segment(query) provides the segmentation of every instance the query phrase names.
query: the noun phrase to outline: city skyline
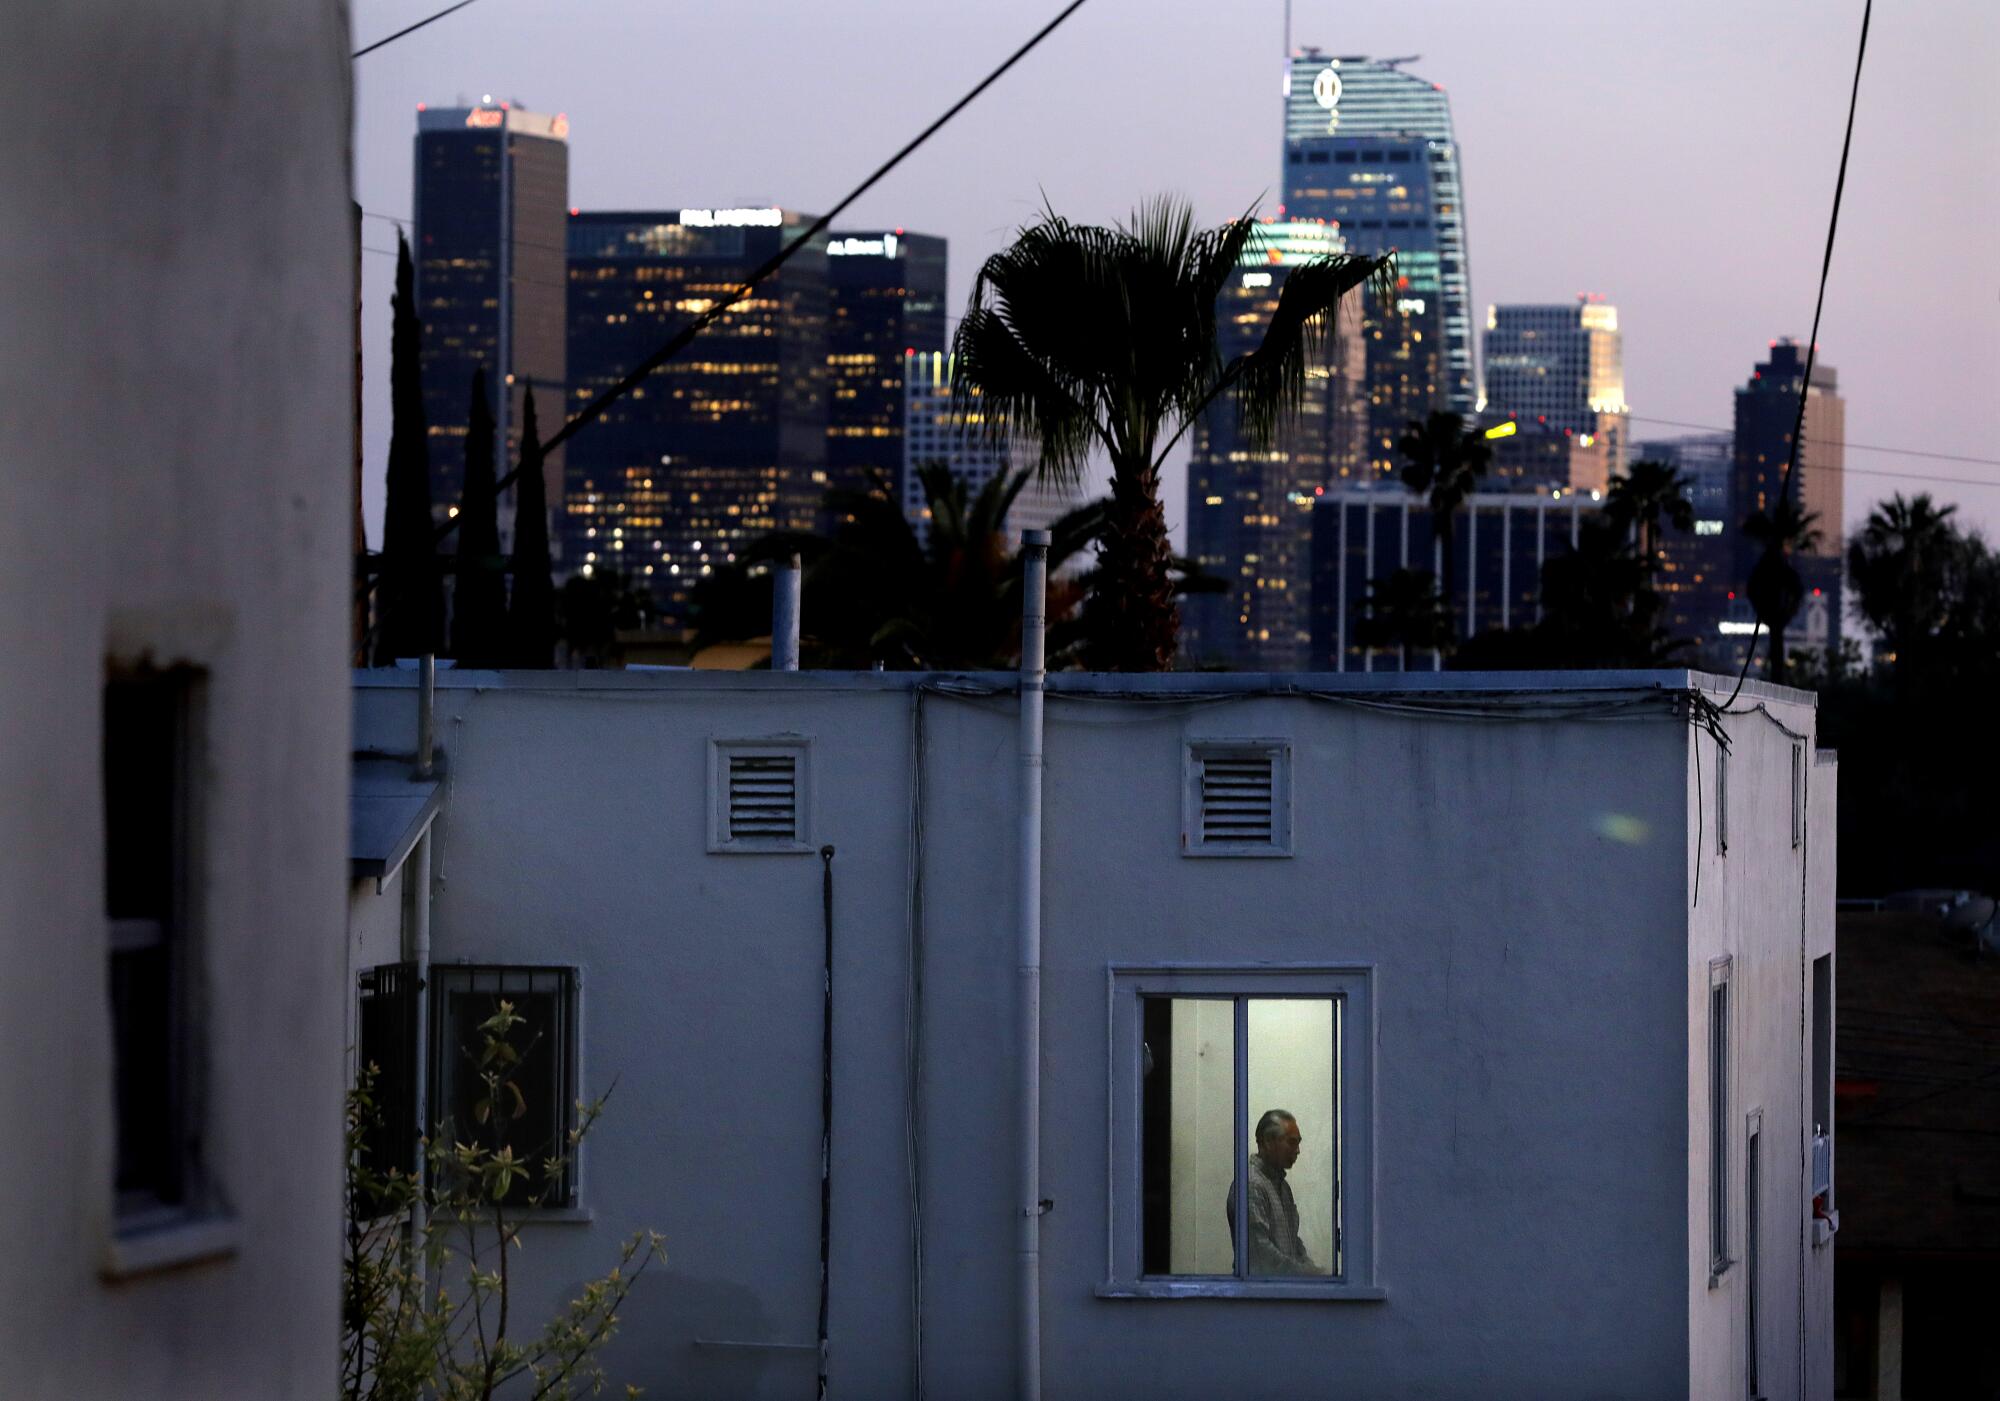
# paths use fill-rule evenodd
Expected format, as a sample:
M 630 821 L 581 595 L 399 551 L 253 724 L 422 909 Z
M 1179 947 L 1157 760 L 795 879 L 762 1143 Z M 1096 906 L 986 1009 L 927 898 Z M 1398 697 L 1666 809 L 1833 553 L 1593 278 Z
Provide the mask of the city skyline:
M 1681 433 L 1680 423 L 1726 428 L 1739 367 L 1776 337 L 1807 333 L 1858 16 L 1765 16 L 1716 9 L 1705 28 L 1677 15 L 1620 14 L 1616 33 L 1580 4 L 1546 3 L 1536 24 L 1436 5 L 1335 25 L 1331 6 L 1298 4 L 1291 38 L 1331 53 L 1425 54 L 1420 71 L 1450 91 L 1476 230 L 1473 306 L 1602 292 L 1624 312 L 1634 437 Z M 1033 27 L 1018 6 L 968 5 L 946 19 L 898 3 L 805 11 L 773 3 L 668 18 L 610 6 L 583 29 L 514 0 L 490 0 L 364 60 L 357 109 L 356 193 L 371 215 L 409 216 L 409 125 L 415 104 L 491 92 L 569 115 L 573 203 L 589 209 L 736 202 L 824 208 Z M 949 308 L 957 314 L 978 265 L 1047 199 L 1072 217 L 1110 221 L 1156 190 L 1183 190 L 1211 222 L 1277 199 L 1270 156 L 1282 123 L 1280 8 L 1222 33 L 1198 4 L 1153 5 L 1135 30 L 1129 5 L 1094 4 L 843 218 L 843 224 L 924 227 L 953 243 Z M 1942 187 L 1904 157 L 1936 129 L 1995 131 L 1993 106 L 1974 80 L 1995 55 L 1995 32 L 1970 3 L 1944 3 L 1876 27 L 1862 89 L 1849 194 L 1820 337 L 1848 392 L 1850 441 L 1990 458 L 1993 418 L 1982 389 L 2000 370 L 1988 298 L 2000 257 L 1979 232 L 2000 207 L 2000 174 L 1973 160 Z M 2000 489 L 1950 480 L 2000 476 L 1977 464 L 1914 460 L 1849 449 L 1848 524 L 1890 491 L 1934 491 L 1975 524 L 2000 519 Z M 389 257 L 364 255 L 365 477 L 371 539 L 377 540 L 386 439 Z M 1560 68 L 1567 93 L 1593 105 L 1587 124 L 1516 96 L 1523 67 Z M 353 21 L 360 41 L 408 22 L 407 6 L 364 2 Z M 1949 279 L 1868 278 L 1866 269 L 1895 263 L 1954 268 Z M 1178 534 L 1185 477 L 1174 463 L 1163 494 Z M 909 64 L 902 49 L 914 33 L 936 42 L 937 62 Z M 388 224 L 365 219 L 364 246 L 394 247 Z M 674 53 L 675 83 L 662 87 L 647 54 Z M 753 81 L 782 68 L 785 83 Z

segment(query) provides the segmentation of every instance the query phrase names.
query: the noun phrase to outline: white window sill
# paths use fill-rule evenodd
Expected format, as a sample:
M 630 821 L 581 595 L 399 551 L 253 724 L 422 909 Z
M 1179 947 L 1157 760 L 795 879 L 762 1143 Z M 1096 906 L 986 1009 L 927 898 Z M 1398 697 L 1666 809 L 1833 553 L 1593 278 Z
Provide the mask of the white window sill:
M 1095 1296 L 1106 1299 L 1271 1299 L 1328 1302 L 1374 1302 L 1386 1300 L 1388 1292 L 1380 1287 L 1340 1282 L 1248 1281 L 1225 1279 L 1180 1279 L 1155 1278 L 1132 1281 L 1115 1281 L 1098 1284 Z
M 241 1223 L 230 1215 L 187 1217 L 169 1223 L 126 1231 L 114 1236 L 107 1248 L 101 1272 L 106 1279 L 125 1279 L 230 1256 L 240 1248 L 243 1234 Z
M 1815 1248 L 1823 1247 L 1832 1241 L 1839 1228 L 1839 1214 L 1836 1210 L 1831 1213 L 1831 1219 L 1824 1217 L 1815 1217 L 1812 1222 L 1812 1243 Z
M 591 1207 L 579 1206 L 522 1209 L 512 1214 L 511 1219 L 521 1225 L 584 1225 L 594 1222 L 594 1212 Z

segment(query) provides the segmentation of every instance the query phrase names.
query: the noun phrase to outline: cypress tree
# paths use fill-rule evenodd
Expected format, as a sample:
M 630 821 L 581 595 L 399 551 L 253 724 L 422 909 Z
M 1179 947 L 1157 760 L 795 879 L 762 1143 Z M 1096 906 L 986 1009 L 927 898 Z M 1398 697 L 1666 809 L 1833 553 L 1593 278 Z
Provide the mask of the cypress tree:
M 441 651 L 444 632 L 444 608 L 433 521 L 426 424 L 419 361 L 421 326 L 415 308 L 413 267 L 408 246 L 399 231 L 396 288 L 393 300 L 391 383 L 392 397 L 392 433 L 387 467 L 384 534 L 377 613 L 376 664 Z
M 458 546 L 451 629 L 452 653 L 461 665 L 486 667 L 502 665 L 505 627 L 506 589 L 499 543 L 495 473 L 495 424 L 487 396 L 483 367 L 478 367 L 472 377 L 463 487 L 458 516 Z
M 526 391 L 521 437 L 521 463 L 515 486 L 516 496 L 512 593 L 508 616 L 507 664 L 517 668 L 546 669 L 552 665 L 556 632 L 545 481 L 533 389 Z

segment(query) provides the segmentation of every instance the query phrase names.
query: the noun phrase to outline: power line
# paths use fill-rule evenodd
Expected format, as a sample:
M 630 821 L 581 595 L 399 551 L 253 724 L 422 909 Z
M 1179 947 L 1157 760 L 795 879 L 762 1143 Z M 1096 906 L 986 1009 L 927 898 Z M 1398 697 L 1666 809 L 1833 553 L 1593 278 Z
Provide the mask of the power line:
M 1849 159 L 1858 93 L 1872 11 L 1872 0 L 1864 0 L 1864 9 L 1850 94 L 1850 101 L 1822 261 L 1802 385 L 1810 387 L 1817 354 L 1825 288 L 1828 281 Z M 1798 407 L 1773 523 L 1776 528 L 1791 500 L 1809 394 L 1802 391 L 1798 397 Z M 1740 694 L 1761 638 L 1767 630 L 1760 610 L 1756 627 L 1746 647 L 1743 668 L 1729 698 L 1720 709 L 1727 712 Z M 1764 551 L 1767 559 L 1775 555 L 1782 561 L 1785 544 L 1775 527 Z
M 613 403 L 643 382 L 652 372 L 688 345 L 700 332 L 744 298 L 826 228 L 851 205 L 1038 46 L 1084 4 L 1086 0 L 1069 0 L 1062 10 L 971 89 L 840 200 L 759 266 L 733 293 L 719 299 L 609 389 L 598 395 L 564 423 L 563 427 L 541 446 L 541 454 L 547 455 L 582 428 L 595 420 Z M 496 492 L 504 490 L 518 478 L 522 467 L 518 463 L 494 485 Z M 437 539 L 444 539 L 458 526 L 455 518 L 438 528 Z
M 475 0 L 458 0 L 454 4 L 356 51 L 351 55 L 351 59 L 356 60 L 446 16 L 473 3 Z
M 1807 437 L 1804 442 L 1825 446 L 1835 446 L 1847 449 L 1888 453 L 1905 456 L 1978 465 L 2000 466 L 2000 459 L 1937 452 L 1906 447 L 1860 443 L 1850 440 Z M 1696 429 L 1722 434 L 1731 434 L 1735 430 L 1721 426 L 1643 416 L 1627 412 L 1625 416 L 1633 421 Z M 1833 469 L 1818 468 L 1814 470 L 1861 470 L 1857 469 Z

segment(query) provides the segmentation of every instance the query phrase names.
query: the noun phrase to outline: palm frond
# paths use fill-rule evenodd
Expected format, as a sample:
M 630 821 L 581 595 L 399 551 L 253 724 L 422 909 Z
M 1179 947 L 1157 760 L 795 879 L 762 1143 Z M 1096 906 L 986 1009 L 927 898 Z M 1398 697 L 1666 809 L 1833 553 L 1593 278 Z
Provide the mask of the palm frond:
M 1275 311 L 1258 347 L 1230 364 L 1224 375 L 1232 377 L 1240 423 L 1253 443 L 1268 443 L 1286 418 L 1295 413 L 1303 397 L 1309 369 L 1323 358 L 1327 343 L 1336 332 L 1341 299 L 1365 283 L 1373 283 L 1377 292 L 1393 275 L 1393 254 L 1374 258 L 1339 253 L 1288 269 Z

